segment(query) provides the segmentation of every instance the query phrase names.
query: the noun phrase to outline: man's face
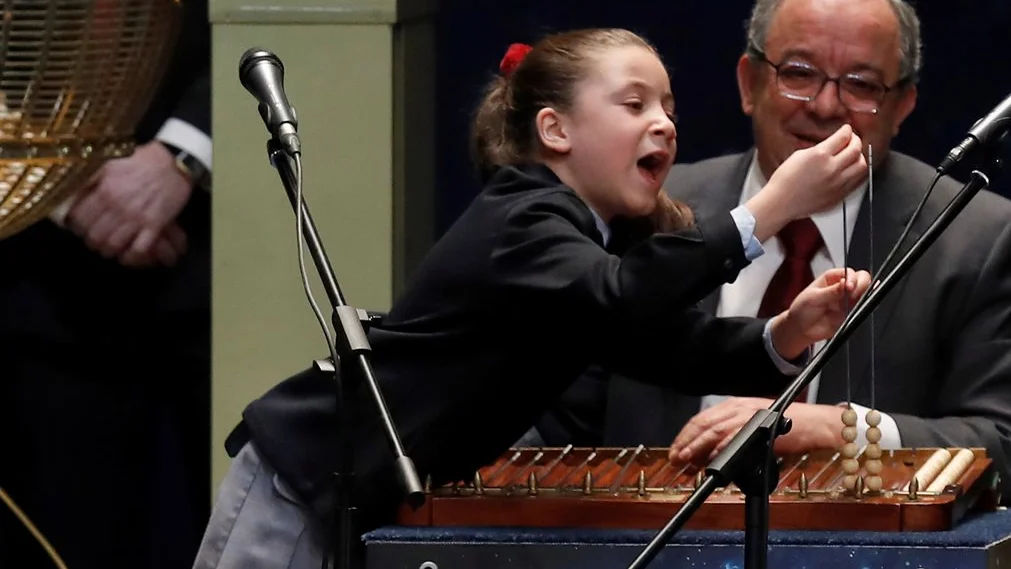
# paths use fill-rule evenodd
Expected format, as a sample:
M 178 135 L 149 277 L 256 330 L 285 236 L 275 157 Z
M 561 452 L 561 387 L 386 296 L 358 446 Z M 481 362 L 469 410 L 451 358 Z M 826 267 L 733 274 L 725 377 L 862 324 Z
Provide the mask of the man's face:
M 752 117 L 759 162 L 767 178 L 796 150 L 812 146 L 826 138 L 845 123 L 850 124 L 863 141 L 865 154 L 869 145 L 873 145 L 875 165 L 882 162 L 900 125 L 915 106 L 916 86 L 899 86 L 901 54 L 897 18 L 885 0 L 784 0 L 769 28 L 763 57 L 742 56 L 738 66 L 738 79 L 744 113 Z M 844 87 L 828 80 L 819 91 L 820 74 L 840 81 Z

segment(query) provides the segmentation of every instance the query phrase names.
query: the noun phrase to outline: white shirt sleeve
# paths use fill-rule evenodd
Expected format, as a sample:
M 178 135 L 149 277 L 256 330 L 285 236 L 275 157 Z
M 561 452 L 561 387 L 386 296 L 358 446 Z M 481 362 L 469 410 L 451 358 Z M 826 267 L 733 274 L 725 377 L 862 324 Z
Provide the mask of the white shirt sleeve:
M 169 118 L 156 135 L 155 139 L 185 150 L 199 160 L 208 170 L 212 170 L 212 142 L 209 136 L 197 128 L 184 121 L 174 118 Z

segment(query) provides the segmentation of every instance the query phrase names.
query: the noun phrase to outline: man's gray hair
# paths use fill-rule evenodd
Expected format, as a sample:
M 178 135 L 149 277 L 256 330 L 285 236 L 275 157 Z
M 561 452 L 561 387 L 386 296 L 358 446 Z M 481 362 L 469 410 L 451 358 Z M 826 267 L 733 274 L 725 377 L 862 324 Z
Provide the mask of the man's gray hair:
M 920 31 L 920 22 L 913 6 L 904 0 L 887 0 L 898 20 L 900 44 L 900 67 L 899 82 L 917 83 L 922 63 L 922 51 Z M 756 48 L 765 51 L 768 32 L 776 13 L 784 0 L 756 0 L 747 28 L 748 49 Z

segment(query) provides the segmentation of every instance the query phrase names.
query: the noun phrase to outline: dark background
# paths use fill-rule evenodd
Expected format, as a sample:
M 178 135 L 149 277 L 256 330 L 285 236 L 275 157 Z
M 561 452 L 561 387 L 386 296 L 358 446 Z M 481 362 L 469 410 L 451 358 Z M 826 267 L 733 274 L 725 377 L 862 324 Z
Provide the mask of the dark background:
M 436 231 L 440 236 L 480 190 L 468 155 L 467 138 L 471 113 L 510 42 L 532 43 L 546 33 L 590 26 L 623 27 L 640 33 L 657 46 L 669 68 L 679 116 L 677 162 L 689 162 L 746 149 L 751 145 L 750 120 L 741 113 L 735 75 L 736 62 L 745 44 L 745 27 L 752 4 L 751 0 L 644 0 L 632 2 L 613 2 L 565 0 L 444 0 L 440 11 L 437 54 L 437 176 Z M 921 19 L 923 57 L 918 104 L 892 146 L 936 166 L 951 147 L 958 144 L 971 126 L 1011 92 L 1011 0 L 922 0 L 914 2 Z M 1011 172 L 1006 171 L 994 181 L 993 190 L 1011 197 Z M 1011 158 L 1007 144 L 1000 156 Z

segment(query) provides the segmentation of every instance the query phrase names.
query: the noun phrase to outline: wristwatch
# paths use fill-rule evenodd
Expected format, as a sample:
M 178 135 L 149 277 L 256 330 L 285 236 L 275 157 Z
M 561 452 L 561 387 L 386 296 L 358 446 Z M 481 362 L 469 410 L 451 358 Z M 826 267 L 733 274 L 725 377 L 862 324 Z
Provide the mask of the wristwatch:
M 176 167 L 190 180 L 194 187 L 198 187 L 208 190 L 211 188 L 211 175 L 210 171 L 204 164 L 188 151 L 167 143 L 159 141 L 165 146 L 174 157 Z

